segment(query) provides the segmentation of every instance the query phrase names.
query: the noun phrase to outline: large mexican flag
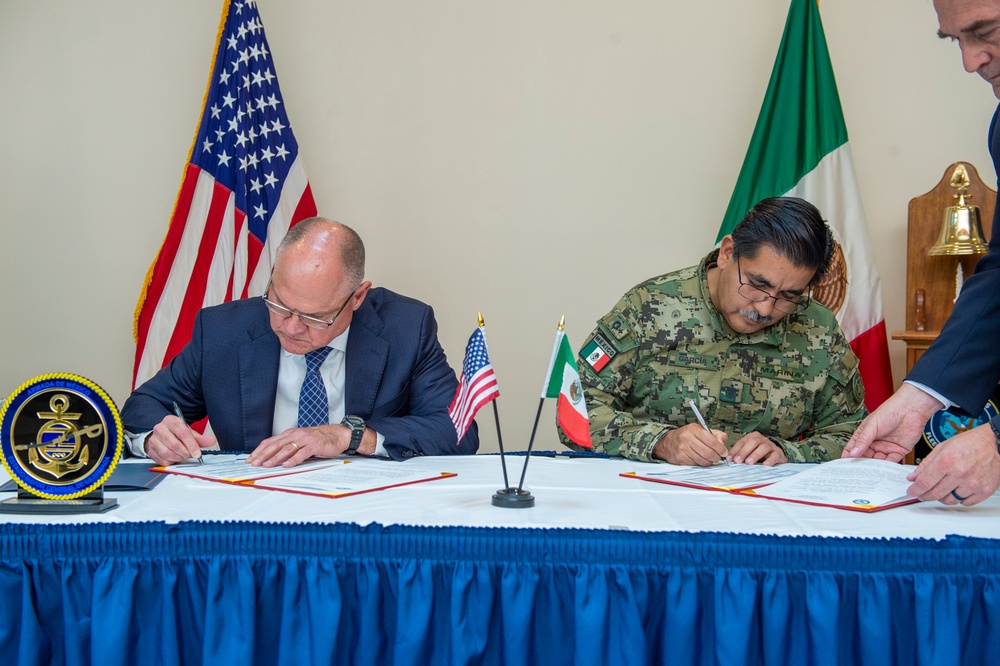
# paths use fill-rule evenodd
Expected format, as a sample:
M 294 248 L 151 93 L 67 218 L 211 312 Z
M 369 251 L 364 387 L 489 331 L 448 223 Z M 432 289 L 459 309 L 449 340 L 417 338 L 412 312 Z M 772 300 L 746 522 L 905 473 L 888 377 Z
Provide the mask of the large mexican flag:
M 860 370 L 866 391 L 865 404 L 872 410 L 890 396 L 893 390 L 881 296 L 881 287 L 848 141 L 848 135 L 816 0 L 792 0 L 779 50 L 758 120 L 717 240 L 730 233 L 754 203 L 771 196 L 796 196 L 812 202 L 828 221 L 839 246 L 830 275 L 814 290 L 814 296 L 834 312 L 860 361 Z

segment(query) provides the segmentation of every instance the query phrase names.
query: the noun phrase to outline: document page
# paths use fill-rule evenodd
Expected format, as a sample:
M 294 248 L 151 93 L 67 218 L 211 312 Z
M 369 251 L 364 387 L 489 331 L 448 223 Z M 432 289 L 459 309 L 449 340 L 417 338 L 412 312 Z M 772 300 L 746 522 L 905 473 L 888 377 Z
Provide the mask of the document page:
M 623 475 L 650 481 L 700 488 L 719 490 L 736 490 L 754 488 L 797 474 L 810 466 L 799 464 L 787 464 L 770 467 L 755 465 L 720 463 L 705 467 L 695 466 L 659 465 L 656 472 L 628 473 Z
M 268 468 L 252 466 L 246 462 L 247 456 L 241 455 L 233 459 L 210 462 L 208 456 L 203 464 L 178 464 L 154 468 L 158 471 L 211 480 L 235 483 L 257 479 L 290 474 L 297 474 L 338 464 L 343 461 L 332 459 L 317 459 L 305 462 L 295 467 L 285 468 L 280 466 Z
M 446 472 L 429 474 L 426 470 L 415 469 L 397 461 L 355 459 L 353 460 L 337 460 L 338 464 L 298 474 L 255 480 L 252 485 L 257 488 L 321 495 L 331 497 L 337 497 L 456 476 L 456 474 Z
M 848 458 L 822 463 L 795 476 L 755 490 L 753 494 L 762 497 L 862 511 L 874 511 L 919 501 L 905 494 L 911 482 L 905 478 L 916 468 L 882 460 L 863 458 L 854 459 Z

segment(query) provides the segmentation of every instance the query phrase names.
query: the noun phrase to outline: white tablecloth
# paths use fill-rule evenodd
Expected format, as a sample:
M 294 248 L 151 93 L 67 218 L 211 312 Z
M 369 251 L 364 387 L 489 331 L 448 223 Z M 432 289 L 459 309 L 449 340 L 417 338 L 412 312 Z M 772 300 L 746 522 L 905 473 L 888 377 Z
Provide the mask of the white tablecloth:
M 415 458 L 401 463 L 386 461 L 386 465 L 405 465 L 429 473 L 456 472 L 456 477 L 334 499 L 255 489 L 171 475 L 150 491 L 108 492 L 121 506 L 104 514 L 68 516 L 0 514 L 0 521 L 45 523 L 208 520 L 213 521 L 338 522 L 448 526 L 486 526 L 619 529 L 650 531 L 705 531 L 761 534 L 854 537 L 942 538 L 950 534 L 1000 539 L 1000 494 L 974 507 L 950 507 L 936 503 L 921 503 L 868 514 L 667 485 L 620 477 L 621 472 L 647 472 L 660 466 L 623 460 L 531 457 L 524 486 L 535 496 L 536 506 L 524 510 L 492 507 L 492 494 L 504 486 L 499 455 Z M 507 456 L 507 468 L 513 486 L 520 477 L 524 456 Z M 145 464 L 131 459 L 121 464 Z

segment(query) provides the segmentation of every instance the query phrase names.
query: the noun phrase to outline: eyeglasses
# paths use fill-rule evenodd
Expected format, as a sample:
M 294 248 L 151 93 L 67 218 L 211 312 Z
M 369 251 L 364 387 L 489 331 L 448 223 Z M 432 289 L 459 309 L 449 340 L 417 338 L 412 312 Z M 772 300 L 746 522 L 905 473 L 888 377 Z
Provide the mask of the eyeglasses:
M 353 296 L 353 293 L 338 310 L 334 316 L 329 320 L 325 320 L 296 312 L 267 298 L 271 284 L 270 278 L 264 293 L 261 297 L 269 311 L 283 319 L 287 319 L 293 316 L 297 316 L 303 325 L 313 329 L 323 330 L 328 328 L 333 325 Z
M 738 293 L 745 298 L 756 303 L 764 302 L 769 299 L 774 301 L 774 308 L 777 310 L 786 314 L 791 314 L 799 312 L 807 308 L 811 301 L 809 295 L 803 295 L 797 298 L 779 297 L 773 296 L 766 291 L 747 283 L 743 282 L 739 258 L 737 258 L 737 262 L 738 278 L 740 285 L 738 289 Z

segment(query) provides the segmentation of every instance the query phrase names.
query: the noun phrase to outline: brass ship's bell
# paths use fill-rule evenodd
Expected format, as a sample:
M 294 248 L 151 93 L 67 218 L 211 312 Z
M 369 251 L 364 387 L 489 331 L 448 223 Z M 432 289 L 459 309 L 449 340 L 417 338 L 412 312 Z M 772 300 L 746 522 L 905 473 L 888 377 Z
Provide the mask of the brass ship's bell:
M 964 165 L 959 164 L 953 173 L 950 184 L 959 191 L 953 197 L 958 199 L 958 205 L 946 208 L 938 241 L 927 253 L 932 256 L 946 255 L 950 256 L 984 254 L 988 249 L 981 224 L 979 207 L 966 203 L 973 196 L 968 193 L 969 180 Z

